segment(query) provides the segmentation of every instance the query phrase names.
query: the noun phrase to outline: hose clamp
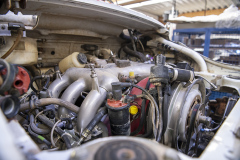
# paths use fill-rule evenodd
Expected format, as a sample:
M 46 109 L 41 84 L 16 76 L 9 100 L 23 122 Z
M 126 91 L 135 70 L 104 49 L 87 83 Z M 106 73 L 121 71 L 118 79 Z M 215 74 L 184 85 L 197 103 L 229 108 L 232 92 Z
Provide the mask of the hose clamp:
M 172 80 L 173 81 L 175 81 L 177 79 L 178 75 L 178 70 L 177 69 L 173 69 L 174 73 Z
M 66 135 L 70 137 L 71 139 L 72 137 L 72 135 L 66 132 L 62 134 L 61 137 L 61 138 Z

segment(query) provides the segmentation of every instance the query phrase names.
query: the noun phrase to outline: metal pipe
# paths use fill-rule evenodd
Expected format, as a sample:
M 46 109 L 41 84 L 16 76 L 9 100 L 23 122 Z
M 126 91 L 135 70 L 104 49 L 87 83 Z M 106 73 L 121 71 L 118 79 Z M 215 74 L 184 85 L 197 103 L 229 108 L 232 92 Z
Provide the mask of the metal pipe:
M 107 82 L 104 78 L 110 76 L 117 78 L 119 74 L 128 75 L 130 74 L 128 73 L 132 71 L 137 75 L 139 75 L 142 79 L 150 75 L 150 68 L 153 64 L 134 63 L 133 61 L 129 67 L 121 68 L 116 67 L 116 64 L 108 64 L 103 68 L 95 68 L 96 73 L 98 77 L 98 80 L 100 85 L 100 87 L 102 83 L 107 86 L 108 89 L 111 90 L 111 84 Z M 91 86 L 91 80 L 90 73 L 91 73 L 89 68 L 69 68 L 62 77 L 61 79 L 59 78 L 54 81 L 50 85 L 48 89 L 52 98 L 58 98 L 61 92 L 66 88 L 72 83 L 80 78 L 84 79 L 84 80 L 86 86 Z
M 104 89 L 100 87 L 100 92 L 99 92 L 96 90 L 94 90 L 90 91 L 88 95 L 83 102 L 80 108 L 77 119 L 77 128 L 80 133 L 84 132 L 83 131 L 93 118 L 97 112 L 98 109 L 102 104 L 106 98 L 107 96 L 107 91 Z
M 81 94 L 81 92 L 86 90 L 87 88 L 87 87 L 84 80 L 81 78 L 79 79 L 70 85 L 64 92 L 61 98 L 61 99 L 69 102 L 73 104 L 75 104 L 76 101 Z M 59 106 L 58 112 L 58 116 L 61 118 L 65 118 L 69 116 L 68 115 L 72 112 L 66 108 L 62 106 Z
M 52 82 L 49 87 L 48 90 L 50 94 L 50 97 L 54 98 L 58 98 L 61 92 L 67 87 L 71 84 L 71 81 L 70 81 L 68 76 L 65 76 L 60 79 L 61 78 L 59 78 Z
M 208 72 L 206 63 L 199 53 L 198 53 L 191 49 L 174 43 L 165 39 L 161 37 L 159 38 L 156 39 L 156 40 L 161 43 L 168 45 L 174 48 L 180 52 L 193 59 L 198 65 L 201 72 Z
M 96 68 L 95 71 L 97 75 L 100 91 L 94 90 L 91 89 L 92 85 L 92 79 L 90 76 L 91 72 L 89 68 L 71 68 L 66 71 L 62 78 L 62 80 L 58 79 L 53 82 L 48 89 L 53 97 L 58 97 L 61 92 L 68 86 L 72 88 L 78 84 L 73 85 L 69 85 L 78 79 L 82 79 L 82 84 L 84 81 L 85 85 L 83 90 L 92 90 L 89 94 L 86 97 L 81 105 L 78 115 L 77 127 L 80 132 L 84 131 L 83 130 L 92 119 L 96 113 L 98 109 L 102 104 L 106 98 L 107 92 L 112 90 L 111 82 L 119 82 L 118 78 L 119 74 L 128 75 L 132 70 L 136 74 L 143 78 L 149 76 L 150 72 L 150 68 L 153 64 L 132 63 L 131 66 L 123 68 L 119 68 L 114 64 L 109 64 L 102 68 Z M 79 97 L 82 90 L 80 92 L 75 91 L 70 97 Z M 70 93 L 71 89 L 67 89 L 64 94 Z M 65 112 L 60 111 L 61 114 Z M 77 86 L 76 89 L 77 91 Z

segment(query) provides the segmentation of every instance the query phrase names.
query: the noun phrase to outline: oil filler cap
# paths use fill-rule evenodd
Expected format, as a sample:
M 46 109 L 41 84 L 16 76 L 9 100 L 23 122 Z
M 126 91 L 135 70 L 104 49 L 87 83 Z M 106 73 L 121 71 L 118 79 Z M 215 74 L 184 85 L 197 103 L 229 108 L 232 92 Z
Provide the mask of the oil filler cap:
M 77 56 L 77 60 L 82 64 L 86 64 L 87 62 L 87 58 L 85 54 L 81 53 L 80 52 Z
M 134 105 L 130 106 L 129 110 L 130 114 L 134 115 L 138 113 L 138 107 Z

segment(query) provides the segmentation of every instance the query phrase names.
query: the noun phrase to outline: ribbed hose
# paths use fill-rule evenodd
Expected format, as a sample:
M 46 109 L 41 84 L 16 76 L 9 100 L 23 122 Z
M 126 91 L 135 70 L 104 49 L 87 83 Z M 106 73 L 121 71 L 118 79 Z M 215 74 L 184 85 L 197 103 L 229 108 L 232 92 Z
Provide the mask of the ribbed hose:
M 56 98 L 43 98 L 35 101 L 33 106 L 32 107 L 32 108 L 30 107 L 30 103 L 32 102 L 26 102 L 28 103 L 21 104 L 19 112 L 26 110 L 31 109 L 37 108 L 36 107 L 44 106 L 52 104 L 56 104 L 64 107 L 76 113 L 78 113 L 79 109 L 79 107 L 69 102 Z
M 50 129 L 47 128 L 45 129 L 38 128 L 34 122 L 34 116 L 32 113 L 30 116 L 30 126 L 33 131 L 38 134 L 43 135 L 41 134 L 46 134 L 50 133 Z
M 13 45 L 12 46 L 1 58 L 4 59 L 8 57 L 16 47 L 20 41 L 23 35 L 23 31 L 24 30 L 20 29 L 19 28 L 17 37 Z

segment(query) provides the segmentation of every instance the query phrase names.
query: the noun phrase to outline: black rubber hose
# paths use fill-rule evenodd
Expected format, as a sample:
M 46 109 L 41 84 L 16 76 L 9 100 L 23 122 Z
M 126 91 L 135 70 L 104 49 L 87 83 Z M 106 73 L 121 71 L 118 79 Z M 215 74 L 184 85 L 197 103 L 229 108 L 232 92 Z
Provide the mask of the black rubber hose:
M 145 111 L 146 103 L 146 99 L 144 99 L 142 100 L 141 111 L 140 122 L 138 128 L 129 135 L 132 136 L 133 136 L 137 134 L 142 130 L 146 116 Z
M 162 134 L 163 136 L 165 132 L 167 127 L 168 119 L 168 100 L 167 87 L 165 87 L 164 95 L 163 100 L 163 108 L 162 106 L 163 110 L 163 115 L 162 113 L 163 119 L 163 127 Z
M 40 135 L 37 134 L 32 131 L 30 126 L 29 124 L 28 129 L 29 134 L 37 138 L 38 139 L 39 139 L 49 146 L 51 146 L 51 142 L 50 142 Z
M 123 49 L 123 50 L 125 53 L 131 55 L 129 56 L 133 56 L 139 58 L 141 61 L 142 62 L 148 61 L 147 60 L 143 53 L 136 51 L 131 50 L 128 46 L 124 46 Z
M 32 90 L 36 93 L 38 93 L 38 89 L 37 91 L 33 85 L 34 81 L 38 79 L 42 79 L 42 76 L 36 76 L 32 79 L 31 84 L 30 86 Z
M 98 111 L 98 112 L 95 116 L 87 126 L 85 129 L 85 130 L 92 131 L 95 126 L 99 123 L 102 118 L 107 112 L 107 108 L 105 107 L 104 107 L 99 110 L 101 111 Z
M 47 128 L 45 129 L 38 128 L 34 122 L 34 116 L 32 113 L 30 116 L 30 126 L 33 131 L 38 134 L 43 135 L 41 134 L 46 134 L 50 133 L 51 130 Z
M 71 145 L 70 140 L 69 140 L 67 135 L 65 134 L 63 133 L 65 133 L 60 127 L 57 126 L 56 125 L 55 130 L 62 138 L 65 143 L 65 144 L 67 148 L 68 149 L 72 148 Z M 47 117 L 43 115 L 39 115 L 38 118 L 39 119 L 46 125 L 50 128 L 52 128 L 54 125 L 54 123 L 47 118 Z

